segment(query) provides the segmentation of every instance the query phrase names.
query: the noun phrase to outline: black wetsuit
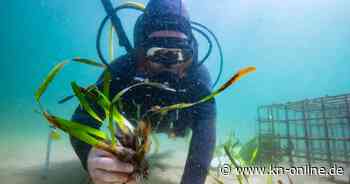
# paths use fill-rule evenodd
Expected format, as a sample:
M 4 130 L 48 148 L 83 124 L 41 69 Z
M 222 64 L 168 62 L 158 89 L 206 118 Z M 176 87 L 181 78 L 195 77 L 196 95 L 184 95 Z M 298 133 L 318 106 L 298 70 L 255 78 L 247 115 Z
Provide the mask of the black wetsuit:
M 181 183 L 186 184 L 203 184 L 205 180 L 212 158 L 215 145 L 216 135 L 215 131 L 216 113 L 215 99 L 211 101 L 185 110 L 181 110 L 170 113 L 161 119 L 156 132 L 173 132 L 178 136 L 184 136 L 188 127 L 192 130 L 192 137 L 188 155 Z M 203 65 L 199 67 L 191 67 L 188 72 L 188 75 L 180 81 L 178 88 L 179 93 L 173 93 L 162 90 L 157 90 L 146 88 L 132 90 L 123 97 L 123 109 L 127 118 L 134 116 L 136 104 L 140 104 L 142 112 L 155 105 L 167 105 L 182 102 L 193 102 L 211 93 L 211 84 L 209 74 L 206 68 Z M 111 64 L 113 79 L 111 85 L 111 95 L 112 97 L 119 91 L 129 86 L 135 82 L 134 77 L 140 75 L 135 66 L 135 59 L 129 55 L 124 55 Z M 88 154 L 91 146 L 71 137 L 71 142 L 85 169 Z M 72 120 L 86 124 L 92 127 L 98 128 L 99 126 L 95 120 L 88 115 L 85 111 L 78 107 L 72 117 Z M 102 78 L 101 76 L 97 83 L 101 82 Z

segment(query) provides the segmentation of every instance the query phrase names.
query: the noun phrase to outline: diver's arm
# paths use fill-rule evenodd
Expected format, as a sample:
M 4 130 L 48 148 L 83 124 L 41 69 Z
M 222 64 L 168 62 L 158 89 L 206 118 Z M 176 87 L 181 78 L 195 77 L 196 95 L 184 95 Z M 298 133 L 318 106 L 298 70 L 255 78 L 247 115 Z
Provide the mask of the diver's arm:
M 111 63 L 112 75 L 112 82 L 110 88 L 110 94 L 114 94 L 127 85 L 127 81 L 129 77 L 133 74 L 133 70 L 132 57 L 129 55 L 124 55 L 119 58 Z M 71 136 L 70 139 L 71 143 L 85 170 L 87 169 L 87 161 L 88 155 L 91 149 L 91 146 Z M 79 105 L 75 111 L 72 117 L 72 121 L 78 122 L 82 124 L 87 125 L 93 128 L 99 128 L 100 124 L 83 109 Z M 102 109 L 97 106 L 96 103 L 91 103 L 94 109 L 101 118 L 104 117 L 104 113 Z M 102 74 L 96 83 L 97 87 L 102 91 L 101 89 L 103 85 L 103 78 L 104 74 Z
M 204 184 L 210 165 L 215 147 L 216 135 L 216 107 L 215 102 L 213 99 L 212 101 L 202 105 L 198 108 L 193 109 L 194 115 L 194 120 L 192 128 L 192 137 L 191 141 L 188 155 L 182 179 L 181 184 Z
M 70 140 L 75 152 L 79 158 L 85 170 L 87 169 L 87 161 L 88 155 L 91 149 L 91 147 L 90 145 L 83 142 L 74 137 L 70 136 Z M 85 125 L 98 129 L 100 126 L 97 121 L 93 118 L 84 110 L 79 106 L 78 106 L 75 111 L 71 119 L 75 122 L 78 122 Z
M 208 102 L 201 104 L 189 109 L 191 118 L 192 137 L 189 150 L 187 159 L 181 184 L 204 184 L 209 169 L 210 163 L 212 159 L 215 147 L 216 135 L 216 103 L 214 98 Z M 194 70 L 189 72 L 189 80 L 193 82 L 189 87 L 190 94 L 189 95 L 192 102 L 197 101 L 211 94 L 211 81 L 209 73 L 207 68 L 203 65 L 198 68 L 194 68 Z
M 73 146 L 75 152 L 79 158 L 85 170 L 87 170 L 87 161 L 89 153 L 92 147 L 88 144 L 72 136 L 70 136 L 71 145 Z M 71 120 L 93 128 L 98 129 L 100 128 L 100 123 L 91 116 L 79 105 L 76 109 L 72 116 Z M 90 104 L 95 112 L 97 113 L 100 118 L 105 119 L 105 116 L 103 111 L 102 108 L 97 105 L 96 102 L 90 102 Z M 96 83 L 96 85 L 100 91 L 102 91 L 101 87 L 103 83 L 103 78 L 104 74 L 102 74 L 99 78 L 99 79 Z

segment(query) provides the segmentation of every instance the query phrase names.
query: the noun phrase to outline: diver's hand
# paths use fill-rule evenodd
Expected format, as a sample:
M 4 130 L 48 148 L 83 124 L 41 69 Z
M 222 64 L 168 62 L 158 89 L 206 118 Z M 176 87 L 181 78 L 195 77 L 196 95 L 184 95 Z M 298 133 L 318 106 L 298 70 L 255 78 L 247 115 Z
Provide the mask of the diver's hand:
M 117 159 L 115 156 L 108 152 L 98 149 L 92 148 L 89 153 L 87 164 L 89 174 L 94 184 L 123 184 L 129 181 L 127 184 L 132 184 L 136 183 L 134 179 L 130 181 L 129 177 L 130 173 L 132 173 L 134 169 L 132 165 L 128 163 L 123 162 Z

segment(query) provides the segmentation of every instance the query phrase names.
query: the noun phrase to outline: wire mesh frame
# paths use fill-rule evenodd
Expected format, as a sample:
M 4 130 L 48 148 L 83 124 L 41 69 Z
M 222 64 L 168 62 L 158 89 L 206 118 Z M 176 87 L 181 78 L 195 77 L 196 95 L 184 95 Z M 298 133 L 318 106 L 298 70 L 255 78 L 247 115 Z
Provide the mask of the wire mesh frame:
M 321 97 L 312 99 L 306 99 L 298 101 L 281 104 L 276 104 L 259 106 L 257 110 L 259 136 L 268 135 L 277 141 L 280 145 L 276 147 L 281 150 L 262 150 L 270 153 L 279 152 L 288 159 L 290 165 L 294 166 L 297 159 L 309 164 L 314 163 L 325 163 L 330 166 L 336 163 L 350 164 L 350 94 L 344 94 L 342 95 Z

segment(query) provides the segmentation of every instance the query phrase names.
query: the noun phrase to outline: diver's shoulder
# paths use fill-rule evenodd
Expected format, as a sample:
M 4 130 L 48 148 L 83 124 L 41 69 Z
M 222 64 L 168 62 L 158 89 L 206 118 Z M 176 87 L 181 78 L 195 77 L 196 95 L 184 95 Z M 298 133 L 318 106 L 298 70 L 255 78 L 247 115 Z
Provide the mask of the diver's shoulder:
M 118 66 L 122 66 L 131 65 L 135 63 L 136 61 L 135 62 L 135 57 L 131 54 L 125 54 L 123 55 L 122 55 L 113 60 L 110 65 L 115 67 Z
M 212 84 L 212 80 L 211 79 L 210 74 L 207 67 L 203 64 L 199 66 L 192 66 L 188 72 L 188 80 L 191 81 L 192 85 L 194 84 L 196 87 L 197 88 L 205 88 L 210 89 Z
M 112 73 L 116 74 L 127 73 L 131 74 L 133 70 L 134 71 L 136 67 L 135 63 L 136 63 L 135 57 L 131 54 L 124 54 L 113 60 L 110 64 L 111 70 L 112 68 Z

